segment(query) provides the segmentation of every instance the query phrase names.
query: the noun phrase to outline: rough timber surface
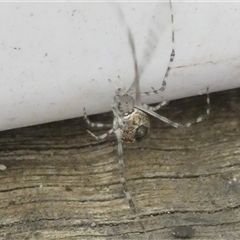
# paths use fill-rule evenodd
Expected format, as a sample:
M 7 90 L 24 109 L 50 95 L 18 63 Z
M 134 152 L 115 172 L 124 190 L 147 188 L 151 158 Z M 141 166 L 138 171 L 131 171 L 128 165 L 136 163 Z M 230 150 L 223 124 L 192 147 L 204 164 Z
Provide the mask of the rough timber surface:
M 97 240 L 124 239 L 177 239 L 171 234 L 178 230 L 179 226 L 187 226 L 194 231 L 193 235 L 189 234 L 192 239 L 219 239 L 240 239 L 240 93 L 240 89 L 219 93 L 211 94 L 211 114 L 210 119 L 185 129 L 175 129 L 153 118 L 150 137 L 139 144 L 124 145 L 125 167 L 125 176 L 128 181 L 128 186 L 138 210 L 137 214 L 132 213 L 119 182 L 117 161 L 116 140 L 112 137 L 100 142 L 95 141 L 85 132 L 86 126 L 82 118 L 3 132 L 0 133 L 0 163 L 8 167 L 0 172 L 0 239 L 7 240 L 17 240 L 62 239 L 66 240 L 89 239 Z M 167 106 L 159 111 L 162 115 L 181 123 L 188 122 L 205 111 L 205 96 L 201 96 L 172 102 Z M 106 122 L 111 122 L 111 114 L 90 116 L 91 120 Z M 105 131 L 95 129 L 95 133 L 99 134 Z M 145 233 L 141 230 L 144 225 Z

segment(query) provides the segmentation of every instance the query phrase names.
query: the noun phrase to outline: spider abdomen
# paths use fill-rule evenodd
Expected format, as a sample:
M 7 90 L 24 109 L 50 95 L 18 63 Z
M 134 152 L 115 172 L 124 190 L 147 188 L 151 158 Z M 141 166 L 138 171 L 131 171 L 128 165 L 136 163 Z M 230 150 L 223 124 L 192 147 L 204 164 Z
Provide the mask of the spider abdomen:
M 150 126 L 150 122 L 148 116 L 142 111 L 135 108 L 134 108 L 133 112 L 123 117 L 123 121 L 124 123 L 122 129 L 121 127 L 122 135 L 122 141 L 127 143 L 131 143 L 136 141 L 139 142 L 144 139 L 147 135 L 149 131 Z

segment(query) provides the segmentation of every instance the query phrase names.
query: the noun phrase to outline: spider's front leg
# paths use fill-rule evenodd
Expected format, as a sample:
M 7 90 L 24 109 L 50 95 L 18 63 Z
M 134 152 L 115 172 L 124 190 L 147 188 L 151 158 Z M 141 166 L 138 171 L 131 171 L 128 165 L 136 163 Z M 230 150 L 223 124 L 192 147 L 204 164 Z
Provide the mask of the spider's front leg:
M 172 49 L 170 54 L 168 66 L 166 70 L 165 74 L 162 81 L 162 86 L 158 89 L 154 89 L 152 86 L 152 90 L 154 91 L 141 93 L 141 95 L 148 95 L 159 94 L 163 92 L 166 88 L 166 81 L 168 77 L 170 71 L 173 67 L 173 63 L 175 58 L 175 40 L 174 23 L 174 19 L 172 5 L 171 1 L 169 1 L 171 12 L 171 37 Z

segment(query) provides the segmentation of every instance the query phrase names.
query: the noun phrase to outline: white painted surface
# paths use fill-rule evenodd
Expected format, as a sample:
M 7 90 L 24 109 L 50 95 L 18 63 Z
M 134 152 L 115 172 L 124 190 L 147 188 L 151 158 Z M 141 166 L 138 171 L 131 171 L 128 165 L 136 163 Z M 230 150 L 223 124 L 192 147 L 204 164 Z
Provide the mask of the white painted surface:
M 132 82 L 134 74 L 131 52 L 127 37 L 126 28 L 119 18 L 117 7 L 120 7 L 133 34 L 136 44 L 137 57 L 140 65 L 146 65 L 145 70 L 141 77 L 141 91 L 151 90 L 151 86 L 157 88 L 161 86 L 162 79 L 167 67 L 171 50 L 171 36 L 170 9 L 168 3 L 74 3 L 67 2 L 63 3 L 0 3 L 0 105 L 1 111 L 0 130 L 8 129 L 82 116 L 84 105 L 89 114 L 104 112 L 110 110 L 115 88 L 107 79 L 118 82 L 118 74 L 128 89 Z M 173 99 L 196 95 L 210 86 L 210 91 L 218 91 L 231 88 L 240 87 L 240 59 L 239 55 L 240 37 L 239 33 L 240 25 L 240 3 L 221 2 L 203 3 L 173 3 L 176 56 L 174 62 L 174 66 L 167 80 L 167 88 L 161 97 L 143 98 L 144 102 L 159 102 L 162 98 Z M 151 62 L 145 63 L 144 51 L 149 28 L 154 22 L 158 35 L 159 41 Z

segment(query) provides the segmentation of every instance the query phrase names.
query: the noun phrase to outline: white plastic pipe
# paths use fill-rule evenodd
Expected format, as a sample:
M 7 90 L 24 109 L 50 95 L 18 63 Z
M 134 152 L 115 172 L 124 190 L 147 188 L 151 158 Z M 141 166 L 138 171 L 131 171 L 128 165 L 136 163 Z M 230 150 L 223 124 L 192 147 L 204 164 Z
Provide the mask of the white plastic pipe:
M 88 114 L 105 112 L 111 110 L 112 97 L 114 96 L 115 88 L 108 78 L 120 86 L 119 76 L 128 90 L 134 78 L 133 60 L 127 36 L 126 27 L 119 17 L 118 7 L 122 10 L 126 22 L 133 34 L 136 46 L 137 57 L 139 64 L 145 66 L 145 70 L 140 79 L 141 91 L 151 91 L 151 87 L 159 89 L 169 61 L 171 50 L 171 27 L 169 3 L 69 3 L 13 3 L 0 3 L 0 105 L 1 109 L 0 130 L 8 129 L 77 117 L 83 115 L 83 107 L 86 107 Z M 239 34 L 240 24 L 240 4 L 227 2 L 192 2 L 178 3 L 172 2 L 173 7 L 176 57 L 171 71 L 167 80 L 167 87 L 161 96 L 155 96 L 143 98 L 144 103 L 159 102 L 162 98 L 170 100 L 195 95 L 209 87 L 211 92 L 240 87 L 240 59 L 239 54 L 240 38 Z M 150 62 L 146 62 L 144 54 L 149 31 L 153 24 L 157 32 L 158 43 Z

